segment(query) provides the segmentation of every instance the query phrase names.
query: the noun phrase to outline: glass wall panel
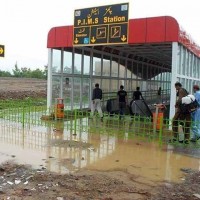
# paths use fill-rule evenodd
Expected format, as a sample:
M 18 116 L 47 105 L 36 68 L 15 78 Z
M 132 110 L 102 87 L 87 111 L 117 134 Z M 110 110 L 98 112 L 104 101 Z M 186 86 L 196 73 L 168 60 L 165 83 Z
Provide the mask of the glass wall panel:
M 82 55 L 80 54 L 75 53 L 74 62 L 74 74 L 81 74 L 81 67 Z
M 125 79 L 119 79 L 119 87 L 122 85 L 125 86 Z M 125 88 L 124 88 L 125 90 L 127 89 Z M 117 89 L 119 90 L 119 88 Z
M 101 88 L 105 94 L 106 91 L 106 93 L 109 92 L 110 84 L 109 86 L 110 80 L 108 79 L 102 79 L 102 83 Z M 100 83 L 100 79 L 96 79 L 98 78 L 94 79 L 94 82 L 92 83 L 96 83 L 96 82 Z
M 193 88 L 192 84 L 192 80 L 190 79 L 188 84 L 189 90 L 188 91 L 191 95 L 193 93 L 193 89 L 191 88 Z
M 132 61 L 129 61 L 128 59 L 127 64 L 127 78 L 131 78 L 132 76 Z
M 64 62 L 63 60 L 64 66 L 63 64 L 64 68 L 63 66 L 63 72 L 69 74 L 73 73 L 72 72 L 72 53 L 70 52 L 64 52 Z
M 124 78 L 125 76 L 125 68 L 126 70 L 125 65 L 125 60 L 121 59 L 120 58 L 120 62 L 121 64 L 119 66 L 119 78 Z M 124 86 L 124 83 L 123 84 Z
M 60 84 L 61 78 L 58 76 L 52 76 L 52 101 L 54 105 L 55 101 L 55 98 L 60 98 Z
M 84 78 L 83 81 L 82 97 L 82 108 L 87 108 L 89 107 L 90 99 L 90 94 L 89 96 L 90 92 L 90 83 L 89 78 Z
M 61 70 L 61 51 L 59 50 L 53 50 L 53 55 L 52 68 L 52 72 L 54 73 L 62 71 Z
M 111 92 L 115 92 L 118 91 L 118 79 L 111 79 L 110 84 L 111 82 Z
M 93 75 L 97 76 L 101 76 L 101 58 L 93 58 Z M 106 73 L 106 72 L 102 72 L 105 73 Z M 102 70 L 104 71 L 104 69 Z
M 189 69 L 190 59 L 190 55 L 188 51 L 187 52 L 187 59 L 185 65 L 186 63 L 186 74 L 184 75 L 189 76 Z
M 136 79 L 137 77 L 138 79 L 138 63 L 134 62 L 132 62 L 132 78 Z
M 180 81 L 179 81 L 183 86 L 184 87 L 186 88 L 186 79 L 184 78 L 180 78 Z
M 152 77 L 151 79 L 152 75 L 152 71 L 153 67 L 151 65 L 150 67 L 149 65 L 148 70 L 147 76 L 148 78 L 146 82 L 146 86 L 146 90 L 151 90 Z M 141 71 L 141 69 L 140 69 L 142 66 L 139 62 L 138 67 L 138 71 Z M 144 90 L 145 88 L 143 88 L 141 87 L 142 90 Z M 137 73 L 142 74 L 140 72 Z
M 171 87 L 171 85 L 172 73 L 170 72 L 168 72 L 168 78 L 169 82 L 168 85 L 168 89 L 172 88 Z
M 197 62 L 197 78 L 200 79 L 200 69 L 199 71 L 200 63 L 200 59 L 198 59 Z
M 185 75 L 186 71 L 186 66 L 185 68 L 186 64 L 187 56 L 185 49 L 184 49 L 183 53 L 183 57 L 182 68 L 182 74 Z
M 131 79 L 127 79 L 126 82 L 126 90 L 128 91 L 132 91 L 132 80 Z
M 142 67 L 143 67 L 142 63 L 138 63 L 137 68 L 138 66 L 137 73 L 138 78 L 142 78 L 142 71 L 143 71 Z M 151 71 L 150 70 L 150 72 L 151 72 Z
M 167 89 L 167 73 L 165 71 L 163 74 L 164 78 L 163 76 L 164 85 L 162 89 L 165 90 Z
M 181 46 L 179 46 L 180 55 L 179 58 L 179 66 L 181 67 L 178 67 L 178 74 L 182 74 L 182 70 L 183 66 L 182 68 L 183 64 L 183 50 Z
M 131 84 L 132 89 L 130 90 L 135 91 L 136 90 L 136 86 L 137 88 L 139 84 L 140 86 L 139 82 L 135 81 L 137 80 L 133 80 L 132 79 Z
M 193 65 L 192 76 L 196 78 L 197 76 L 197 70 L 196 72 L 197 68 L 197 64 L 196 66 L 197 62 L 196 63 L 197 60 L 195 55 Z
M 111 76 L 114 77 L 118 77 L 118 69 L 119 65 L 116 61 L 112 61 L 112 67 Z
M 84 55 L 84 61 L 83 74 L 85 75 L 89 75 L 90 73 L 90 56 L 88 56 Z
M 73 105 L 74 109 L 76 108 L 80 108 L 80 98 L 81 84 L 81 78 L 77 77 L 74 77 L 73 80 L 74 80 L 74 84 L 73 93 L 74 96 L 73 101 L 74 99 Z
M 103 67 L 102 72 L 102 76 L 105 76 L 110 77 L 110 71 L 111 65 L 110 67 L 111 64 L 110 60 L 104 58 L 103 61 Z
M 109 85 L 108 85 L 110 80 L 108 79 L 102 79 L 102 83 L 103 97 L 103 105 L 106 106 L 106 100 L 113 98 L 117 98 L 117 90 L 118 92 L 119 88 L 117 88 L 118 82 L 118 80 L 112 80 L 112 83 L 114 89 L 110 91 L 109 90 Z M 116 86 L 116 88 L 114 88 L 115 84 Z
M 65 109 L 70 109 L 71 107 L 71 99 L 72 83 L 72 78 L 65 76 L 64 75 L 63 86 L 63 97 L 64 99 Z

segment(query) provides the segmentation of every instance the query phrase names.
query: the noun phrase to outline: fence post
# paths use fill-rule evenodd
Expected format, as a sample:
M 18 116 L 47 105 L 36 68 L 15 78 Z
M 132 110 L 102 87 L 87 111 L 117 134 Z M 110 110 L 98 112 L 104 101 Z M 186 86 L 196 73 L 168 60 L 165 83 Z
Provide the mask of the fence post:
M 23 108 L 22 112 L 23 110 L 22 115 L 22 126 L 24 129 L 25 117 L 25 109 L 23 104 Z
M 76 135 L 76 131 L 77 119 L 77 109 L 75 109 L 74 122 L 74 132 Z
M 159 137 L 159 143 L 161 146 L 162 142 L 163 130 L 163 123 L 164 119 L 162 119 L 161 121 L 160 119 L 160 124 Z

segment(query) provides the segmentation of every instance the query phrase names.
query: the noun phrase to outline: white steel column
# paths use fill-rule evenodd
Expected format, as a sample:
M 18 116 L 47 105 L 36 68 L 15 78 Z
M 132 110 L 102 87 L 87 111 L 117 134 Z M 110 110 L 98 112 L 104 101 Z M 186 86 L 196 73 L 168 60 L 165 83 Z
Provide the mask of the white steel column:
M 80 85 L 80 109 L 84 108 L 83 107 L 83 80 L 84 66 L 84 51 L 82 48 L 81 61 L 81 70 Z
M 128 85 L 127 87 L 128 84 L 127 83 L 127 61 L 128 63 L 127 58 L 129 54 L 128 53 L 125 59 L 125 64 L 124 69 L 125 67 L 124 75 L 124 79 L 125 79 L 124 83 L 124 87 L 127 92 Z
M 50 112 L 51 112 L 50 109 L 52 105 L 52 69 L 53 53 L 53 49 L 48 49 L 48 68 L 47 83 L 47 111 Z
M 131 91 L 133 91 L 133 79 L 132 81 L 133 77 L 133 59 L 131 62 L 131 71 L 130 69 L 131 73 Z M 135 77 L 134 76 L 134 78 L 135 78 Z
M 110 66 L 109 80 L 109 93 L 113 92 L 112 91 L 112 82 L 113 84 L 112 79 L 112 66 L 113 60 L 112 62 L 113 57 L 111 55 L 110 60 L 110 64 L 109 68 Z
M 103 77 L 103 70 L 105 66 L 104 65 L 103 60 L 104 62 L 103 55 L 102 53 L 101 55 L 101 70 L 100 75 L 101 73 L 100 83 L 100 87 L 102 90 L 102 85 L 103 79 L 102 81 Z
M 179 53 L 178 48 L 178 44 L 177 42 L 173 42 L 172 45 L 172 67 L 171 72 L 172 70 L 171 77 L 171 87 L 170 104 L 170 119 L 172 119 L 175 113 L 176 94 L 175 86 L 174 86 L 178 79 L 177 80 L 178 67 Z
M 93 48 L 91 48 L 90 55 L 90 88 L 89 86 L 90 90 L 90 95 L 89 93 L 90 100 L 90 104 L 89 105 L 91 106 L 92 95 L 93 87 L 92 82 L 93 84 Z
M 71 108 L 73 111 L 74 103 L 74 69 L 75 55 L 75 50 L 73 47 L 72 54 L 72 70 L 71 85 L 71 92 L 70 90 L 71 98 Z
M 60 98 L 63 98 L 63 70 L 64 56 L 64 51 L 62 47 L 61 52 L 61 69 L 60 67 L 61 72 L 60 83 Z
M 121 68 L 120 62 L 120 58 L 118 58 L 118 70 L 117 68 L 118 72 L 117 83 L 117 90 L 118 90 L 120 86 L 119 87 L 120 83 L 119 85 L 120 75 L 120 66 Z

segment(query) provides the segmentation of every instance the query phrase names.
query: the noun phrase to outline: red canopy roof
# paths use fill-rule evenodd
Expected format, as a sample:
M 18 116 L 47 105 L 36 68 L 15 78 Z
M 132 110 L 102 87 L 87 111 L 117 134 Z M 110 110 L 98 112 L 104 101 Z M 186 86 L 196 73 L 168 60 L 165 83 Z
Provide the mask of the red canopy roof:
M 129 19 L 129 28 L 128 45 L 138 44 L 159 43 L 179 42 L 199 57 L 200 57 L 200 47 L 192 41 L 185 31 L 181 30 L 177 21 L 173 17 L 167 16 L 161 17 L 156 17 L 136 19 Z M 49 48 L 53 48 L 72 47 L 73 35 L 73 26 L 64 26 L 60 27 L 55 27 L 50 30 L 48 34 L 47 47 Z

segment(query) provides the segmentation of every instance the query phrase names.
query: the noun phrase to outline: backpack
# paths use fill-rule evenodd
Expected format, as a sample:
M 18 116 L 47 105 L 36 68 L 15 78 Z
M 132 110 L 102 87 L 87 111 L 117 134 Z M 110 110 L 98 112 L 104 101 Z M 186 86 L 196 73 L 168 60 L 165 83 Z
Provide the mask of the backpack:
M 180 105 L 180 109 L 182 114 L 189 114 L 195 112 L 200 106 L 196 99 L 195 99 L 194 95 L 187 95 L 187 96 L 182 98 L 182 103 Z

